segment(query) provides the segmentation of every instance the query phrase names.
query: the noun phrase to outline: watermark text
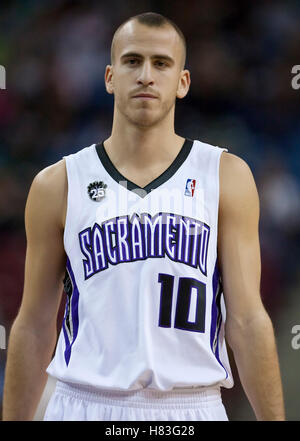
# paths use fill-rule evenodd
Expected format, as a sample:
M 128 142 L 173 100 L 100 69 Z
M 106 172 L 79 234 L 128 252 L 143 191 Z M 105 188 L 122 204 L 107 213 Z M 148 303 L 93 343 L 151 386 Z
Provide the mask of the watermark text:
M 295 334 L 291 341 L 291 345 L 293 349 L 298 350 L 296 349 L 300 349 L 300 325 L 294 325 L 292 328 L 291 333 L 294 334 Z
M 5 327 L 1 325 L 0 326 L 0 349 L 6 349 L 6 334 Z
M 4 66 L 0 65 L 0 89 L 6 89 L 6 71 Z
M 292 78 L 291 84 L 293 89 L 297 90 L 300 89 L 300 65 L 294 65 L 292 68 L 291 73 L 296 75 Z

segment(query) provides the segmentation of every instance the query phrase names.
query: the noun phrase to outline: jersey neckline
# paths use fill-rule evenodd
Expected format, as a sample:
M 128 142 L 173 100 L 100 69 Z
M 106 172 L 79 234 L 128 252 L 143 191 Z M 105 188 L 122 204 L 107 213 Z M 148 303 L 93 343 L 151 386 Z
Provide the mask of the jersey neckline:
M 124 186 L 130 191 L 132 191 L 142 197 L 146 196 L 149 193 L 163 184 L 173 176 L 184 162 L 188 156 L 190 152 L 193 145 L 194 141 L 186 137 L 185 140 L 179 152 L 173 161 L 168 168 L 164 171 L 156 178 L 149 183 L 144 187 L 139 186 L 128 179 L 119 172 L 110 159 L 108 155 L 104 146 L 104 141 L 101 142 L 95 145 L 96 150 L 99 158 L 103 166 L 112 178 L 119 184 Z

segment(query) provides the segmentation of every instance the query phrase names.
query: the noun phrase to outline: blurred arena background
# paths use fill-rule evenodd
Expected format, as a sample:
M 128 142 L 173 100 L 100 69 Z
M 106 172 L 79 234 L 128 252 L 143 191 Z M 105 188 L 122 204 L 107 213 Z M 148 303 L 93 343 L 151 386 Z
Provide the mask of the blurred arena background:
M 191 71 L 191 90 L 185 99 L 177 102 L 176 130 L 178 134 L 228 148 L 229 152 L 239 155 L 250 165 L 256 181 L 261 201 L 260 234 L 262 258 L 262 274 L 261 291 L 264 302 L 274 324 L 280 360 L 288 420 L 300 420 L 300 350 L 292 342 L 292 328 L 300 322 L 300 90 L 292 87 L 292 67 L 300 64 L 300 1 L 263 0 L 259 2 L 226 0 L 152 1 L 148 0 L 110 1 L 14 0 L 0 2 L 0 64 L 6 68 L 6 90 L 0 90 L 0 324 L 6 335 L 0 351 L 0 394 L 2 402 L 3 382 L 9 332 L 21 301 L 23 284 L 26 241 L 24 229 L 24 207 L 31 182 L 38 171 L 68 154 L 109 136 L 112 120 L 113 98 L 106 93 L 103 79 L 105 66 L 110 63 L 110 44 L 113 33 L 119 24 L 132 15 L 149 11 L 158 12 L 174 20 L 186 36 L 188 48 L 187 68 Z M 230 420 L 255 420 L 254 415 L 243 392 L 233 363 L 236 384 L 233 390 L 223 390 L 223 397 Z

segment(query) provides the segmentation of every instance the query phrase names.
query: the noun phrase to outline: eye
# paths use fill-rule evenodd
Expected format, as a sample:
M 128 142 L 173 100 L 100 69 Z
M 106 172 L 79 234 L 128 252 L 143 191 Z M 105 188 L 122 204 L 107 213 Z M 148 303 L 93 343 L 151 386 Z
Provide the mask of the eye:
M 163 61 L 159 60 L 157 60 L 155 64 L 160 68 L 162 68 L 167 67 L 167 63 Z
M 136 59 L 135 59 L 131 58 L 133 59 L 128 59 L 127 62 L 127 64 L 134 66 L 136 63 L 137 65 L 138 60 Z

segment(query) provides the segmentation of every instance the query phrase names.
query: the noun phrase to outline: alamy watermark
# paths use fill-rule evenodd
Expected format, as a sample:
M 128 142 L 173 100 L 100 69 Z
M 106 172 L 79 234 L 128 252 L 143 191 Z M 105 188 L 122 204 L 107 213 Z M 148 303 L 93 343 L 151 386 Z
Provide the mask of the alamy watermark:
M 4 66 L 0 65 L 0 89 L 6 89 L 6 71 Z
M 300 65 L 294 65 L 292 68 L 291 73 L 296 75 L 292 78 L 291 84 L 293 89 L 297 90 L 300 89 Z
M 0 325 L 0 349 L 6 349 L 6 331 L 4 326 Z
M 296 349 L 300 349 L 300 325 L 294 325 L 292 328 L 291 333 L 294 334 L 295 334 L 291 341 L 291 345 L 293 349 L 298 350 Z
M 175 213 L 185 213 L 186 217 L 196 219 L 203 219 L 205 203 L 204 190 L 200 187 L 194 179 L 194 189 L 189 189 L 189 184 L 192 179 L 187 179 L 182 186 L 174 186 L 171 188 L 158 188 L 147 195 L 147 192 L 141 188 L 134 189 L 133 191 L 127 191 L 127 181 L 120 181 L 120 185 L 117 187 L 117 191 L 113 188 L 106 188 L 96 210 L 96 218 L 99 225 L 109 219 L 116 219 L 123 216 L 133 216 L 134 214 L 139 216 L 143 213 L 148 213 L 153 216 L 158 213 L 162 212 Z M 193 202 L 197 199 L 197 203 Z M 140 196 L 138 199 L 137 194 Z

